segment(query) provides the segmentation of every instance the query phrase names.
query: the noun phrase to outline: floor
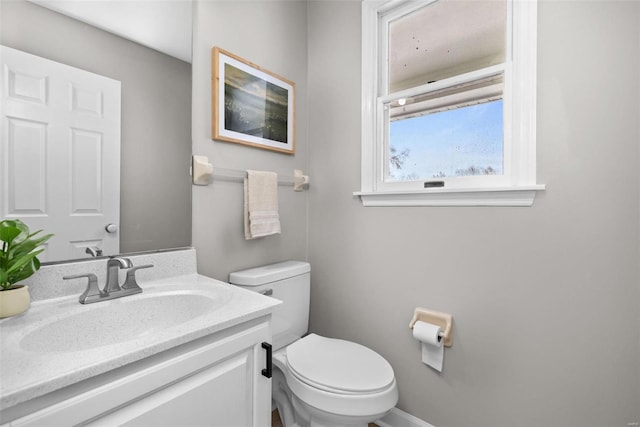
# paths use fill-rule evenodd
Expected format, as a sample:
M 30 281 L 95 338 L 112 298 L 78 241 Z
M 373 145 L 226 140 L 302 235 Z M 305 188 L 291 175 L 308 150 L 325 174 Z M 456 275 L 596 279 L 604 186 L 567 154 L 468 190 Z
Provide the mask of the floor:
M 279 414 L 277 409 L 272 412 L 272 421 L 271 426 L 274 427 L 283 427 Z M 369 423 L 369 427 L 378 427 L 377 425 L 373 423 Z
M 279 416 L 278 410 L 277 409 L 272 412 L 272 414 L 271 427 L 283 427 L 283 425 Z

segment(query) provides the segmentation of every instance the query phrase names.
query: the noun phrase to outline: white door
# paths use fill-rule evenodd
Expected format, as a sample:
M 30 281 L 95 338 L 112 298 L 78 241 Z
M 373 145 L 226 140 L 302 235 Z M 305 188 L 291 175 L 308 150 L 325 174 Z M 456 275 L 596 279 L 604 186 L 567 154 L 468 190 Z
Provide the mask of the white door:
M 2 69 L 0 108 L 2 126 L 0 152 L 0 215 L 4 218 L 16 218 L 22 220 L 34 231 L 40 229 L 56 235 L 47 243 L 47 249 L 39 258 L 44 261 L 86 257 L 85 248 L 93 245 L 103 250 L 105 254 L 117 254 L 119 250 L 119 235 L 120 141 L 121 85 L 118 81 L 0 45 L 0 62 Z M 109 224 L 114 224 L 116 231 L 108 232 L 105 227 Z

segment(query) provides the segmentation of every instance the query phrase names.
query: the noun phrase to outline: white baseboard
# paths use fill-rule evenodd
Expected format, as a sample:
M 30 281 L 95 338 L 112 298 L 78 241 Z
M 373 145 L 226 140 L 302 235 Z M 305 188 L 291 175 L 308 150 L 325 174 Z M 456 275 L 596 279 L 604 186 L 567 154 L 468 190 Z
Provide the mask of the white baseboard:
M 386 416 L 379 420 L 375 422 L 379 427 L 434 427 L 434 426 L 416 417 L 397 408 L 393 408 Z

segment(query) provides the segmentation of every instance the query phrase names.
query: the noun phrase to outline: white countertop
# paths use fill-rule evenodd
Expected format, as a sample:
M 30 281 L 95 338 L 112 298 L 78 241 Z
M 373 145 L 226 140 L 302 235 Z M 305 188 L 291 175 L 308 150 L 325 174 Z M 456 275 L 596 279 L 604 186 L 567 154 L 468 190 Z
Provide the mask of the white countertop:
M 103 302 L 85 305 L 78 304 L 78 294 L 32 302 L 31 308 L 24 314 L 0 321 L 0 409 L 4 409 L 123 366 L 188 342 L 268 314 L 279 304 L 277 300 L 193 273 L 140 283 L 143 293 Z M 119 342 L 111 338 L 115 327 L 126 327 L 126 321 L 117 320 L 111 329 L 108 324 L 100 331 L 89 330 L 87 334 L 101 333 L 105 344 L 82 349 L 82 337 L 71 336 L 63 330 L 58 331 L 54 329 L 46 336 L 46 341 L 51 343 L 52 351 L 36 351 L 28 341 L 29 333 L 49 324 L 53 320 L 64 318 L 82 318 L 80 313 L 99 308 L 106 304 L 118 304 L 133 298 L 149 298 L 155 293 L 175 292 L 204 293 L 216 299 L 215 307 L 198 314 L 192 319 L 180 323 L 162 326 L 151 333 L 139 334 L 127 341 Z M 141 318 L 145 322 L 153 322 L 158 313 L 144 313 Z

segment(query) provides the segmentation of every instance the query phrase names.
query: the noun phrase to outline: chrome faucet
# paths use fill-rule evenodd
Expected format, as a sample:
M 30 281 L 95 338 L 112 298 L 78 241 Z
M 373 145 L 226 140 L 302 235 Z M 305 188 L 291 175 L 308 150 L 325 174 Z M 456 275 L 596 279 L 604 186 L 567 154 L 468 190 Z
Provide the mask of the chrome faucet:
M 121 291 L 119 280 L 118 269 L 127 269 L 132 267 L 131 261 L 127 258 L 113 257 L 108 260 L 107 264 L 107 268 L 106 285 L 104 291 L 109 294 L 116 292 Z
M 89 254 L 92 257 L 97 257 L 102 256 L 103 252 L 102 249 L 101 249 L 96 246 L 90 246 L 85 248 L 85 253 Z
M 113 299 L 142 292 L 142 290 L 136 282 L 135 272 L 140 269 L 154 267 L 151 264 L 133 267 L 131 261 L 127 258 L 113 257 L 108 260 L 107 265 L 107 277 L 104 289 L 98 287 L 96 275 L 91 273 L 68 276 L 62 278 L 66 280 L 80 278 L 88 278 L 88 285 L 86 289 L 79 298 L 79 303 L 86 304 Z M 128 269 L 126 279 L 121 288 L 119 281 L 119 269 Z

